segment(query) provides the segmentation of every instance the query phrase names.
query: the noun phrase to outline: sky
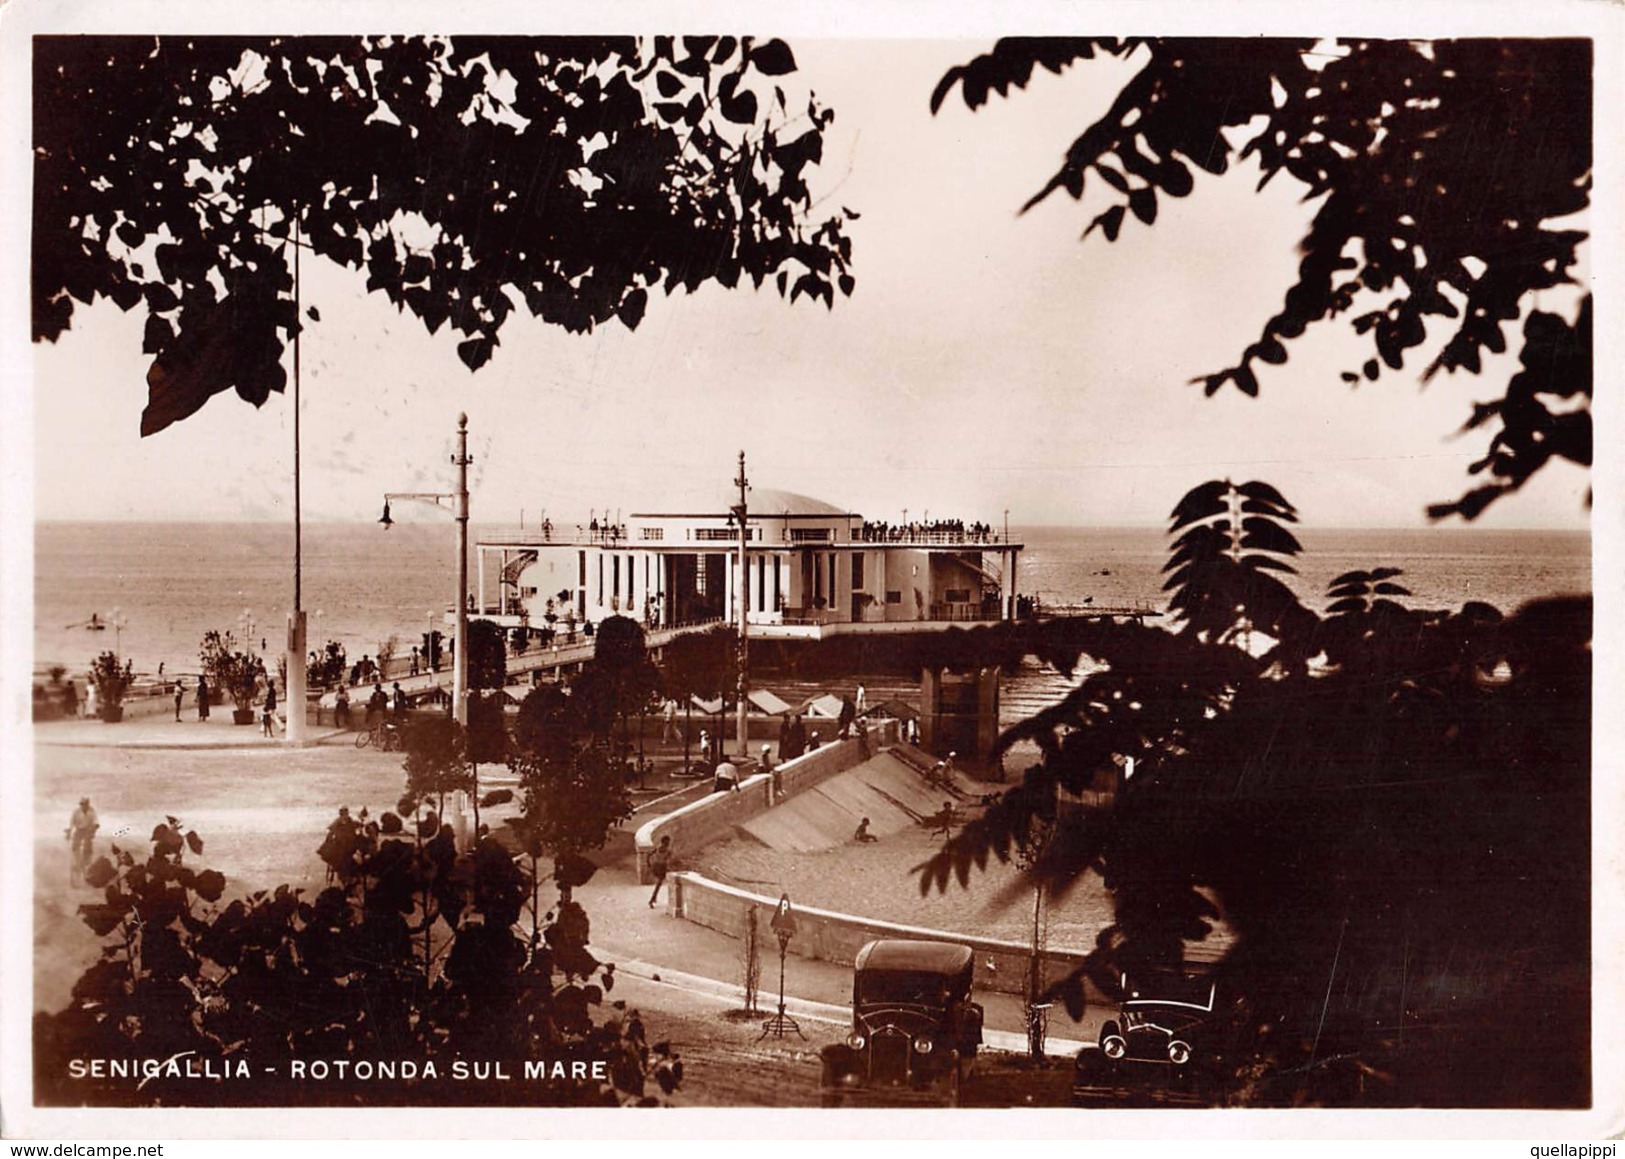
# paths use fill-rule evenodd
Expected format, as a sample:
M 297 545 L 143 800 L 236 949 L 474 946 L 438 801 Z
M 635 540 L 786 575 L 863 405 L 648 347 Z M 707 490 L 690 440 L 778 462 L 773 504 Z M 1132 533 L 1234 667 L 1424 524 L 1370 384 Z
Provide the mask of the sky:
M 1092 61 L 971 113 L 955 96 L 933 117 L 928 96 L 944 71 L 989 46 L 989 40 L 796 40 L 797 81 L 837 113 L 814 184 L 820 214 L 843 204 L 863 215 L 850 225 L 857 290 L 833 308 L 747 289 L 655 298 L 636 333 L 613 323 L 589 336 L 569 335 L 516 311 L 490 364 L 471 374 L 446 330 L 436 338 L 363 286 L 362 276 L 316 260 L 304 265 L 304 300 L 322 315 L 303 340 L 303 509 L 306 519 L 376 519 L 384 491 L 450 491 L 456 415 L 469 414 L 473 519 L 480 522 L 571 521 L 608 509 L 647 510 L 671 494 L 721 493 L 743 449 L 754 484 L 815 495 L 877 519 L 945 517 L 1017 524 L 1156 525 L 1188 488 L 1213 477 L 1269 480 L 1316 526 L 1426 526 L 1425 506 L 1460 495 L 1487 436 L 1457 434 L 1471 406 L 1516 367 L 1513 355 L 1487 364 L 1485 374 L 1419 378 L 1435 342 L 1378 382 L 1351 389 L 1337 378 L 1370 355 L 1343 323 L 1318 326 L 1291 346 L 1287 365 L 1264 368 L 1259 399 L 1227 389 L 1210 400 L 1189 379 L 1231 365 L 1281 303 L 1312 206 L 1285 175 L 1260 192 L 1252 165 L 1198 180 L 1190 198 L 1164 199 L 1154 227 L 1129 220 L 1117 242 L 1079 236 L 1099 206 L 1058 195 L 1023 216 L 1016 211 L 1052 172 L 1067 144 L 1103 110 L 1136 65 Z M 284 394 L 257 411 L 228 392 L 157 436 L 138 438 L 147 360 L 140 354 L 142 316 L 78 305 L 70 334 L 32 349 L 36 519 L 292 519 L 291 398 Z M 1480 526 L 1587 527 L 1585 473 L 1558 465 L 1491 509 Z M 1541 307 L 1569 311 L 1569 299 L 1554 293 Z M 399 506 L 396 518 L 437 518 Z

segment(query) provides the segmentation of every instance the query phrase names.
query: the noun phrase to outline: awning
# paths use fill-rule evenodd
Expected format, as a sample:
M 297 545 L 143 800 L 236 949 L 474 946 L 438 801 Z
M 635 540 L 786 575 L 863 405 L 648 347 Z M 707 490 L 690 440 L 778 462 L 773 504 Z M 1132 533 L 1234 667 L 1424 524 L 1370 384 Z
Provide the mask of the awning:
M 756 689 L 751 691 L 746 695 L 751 704 L 756 710 L 771 715 L 781 715 L 791 710 L 791 705 L 767 689 Z
M 825 693 L 811 698 L 804 703 L 801 710 L 804 715 L 817 718 L 837 719 L 841 713 L 843 705 L 842 699 L 829 693 Z

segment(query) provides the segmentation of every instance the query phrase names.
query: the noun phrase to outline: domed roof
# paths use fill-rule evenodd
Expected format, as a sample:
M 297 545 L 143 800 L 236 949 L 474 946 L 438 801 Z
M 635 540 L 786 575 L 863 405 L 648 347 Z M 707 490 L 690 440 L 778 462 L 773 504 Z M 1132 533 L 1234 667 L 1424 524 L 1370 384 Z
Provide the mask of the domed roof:
M 762 515 L 841 516 L 849 514 L 847 510 L 824 501 L 793 492 L 767 488 L 753 489 L 747 492 L 748 511 Z
M 842 517 L 853 513 L 828 502 L 790 491 L 753 486 L 747 493 L 747 507 L 750 515 L 761 517 L 788 516 L 811 517 Z M 698 496 L 664 496 L 656 506 L 642 507 L 631 512 L 631 518 L 653 518 L 679 516 L 712 516 L 726 518 L 737 499 L 737 490 L 726 490 Z

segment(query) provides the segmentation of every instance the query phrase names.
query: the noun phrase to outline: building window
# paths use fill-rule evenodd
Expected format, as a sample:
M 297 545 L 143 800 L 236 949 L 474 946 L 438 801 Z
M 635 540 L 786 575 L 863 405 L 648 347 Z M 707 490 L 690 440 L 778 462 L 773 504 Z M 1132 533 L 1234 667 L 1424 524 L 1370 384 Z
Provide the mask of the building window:
M 640 533 L 640 539 L 647 541 L 656 541 L 663 540 L 664 536 L 664 528 L 643 526 L 639 529 Z
M 864 555 L 860 552 L 853 552 L 851 566 L 852 587 L 854 592 L 860 591 L 864 586 Z
M 889 590 L 885 594 L 885 602 L 889 605 L 901 605 L 901 591 Z
M 604 556 L 600 553 L 597 557 L 597 598 L 596 603 L 600 606 L 604 606 Z
M 828 542 L 831 538 L 831 531 L 827 528 L 795 528 L 790 530 L 789 537 L 792 542 Z
M 970 593 L 969 589 L 947 589 L 945 593 L 946 602 L 951 603 L 966 603 L 970 602 Z
M 737 542 L 739 537 L 737 529 L 727 528 L 704 527 L 693 530 L 694 539 L 708 541 Z M 747 528 L 746 540 L 757 539 L 758 528 Z

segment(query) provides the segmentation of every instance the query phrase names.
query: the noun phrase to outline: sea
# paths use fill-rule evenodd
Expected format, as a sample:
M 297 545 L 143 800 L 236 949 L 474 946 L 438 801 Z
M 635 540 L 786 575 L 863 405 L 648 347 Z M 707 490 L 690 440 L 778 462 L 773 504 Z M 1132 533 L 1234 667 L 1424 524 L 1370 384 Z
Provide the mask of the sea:
M 291 525 L 262 523 L 142 522 L 42 522 L 35 527 L 35 672 L 59 664 L 79 674 L 101 650 L 117 650 L 142 674 L 196 673 L 201 638 L 214 629 L 274 652 L 282 648 L 294 593 L 294 534 Z M 1353 568 L 1398 567 L 1417 607 L 1454 609 L 1473 599 L 1510 611 L 1533 597 L 1591 592 L 1590 536 L 1585 532 L 1442 528 L 1423 529 L 1295 530 L 1305 549 L 1288 581 L 1309 605 L 1323 608 L 1328 581 Z M 393 638 L 404 653 L 455 603 L 457 537 L 448 524 L 312 523 L 303 528 L 301 590 L 310 650 L 337 640 L 351 659 L 377 654 Z M 1012 527 L 1010 536 L 1025 545 L 1018 567 L 1017 590 L 1046 604 L 1166 609 L 1162 585 L 1169 538 L 1161 528 Z M 1012 675 L 1006 701 L 1026 708 L 1056 695 L 1055 677 L 1034 666 Z M 471 525 L 471 543 L 484 534 L 519 531 L 515 526 Z M 487 596 L 495 598 L 494 568 Z M 471 557 L 470 584 L 478 576 Z

